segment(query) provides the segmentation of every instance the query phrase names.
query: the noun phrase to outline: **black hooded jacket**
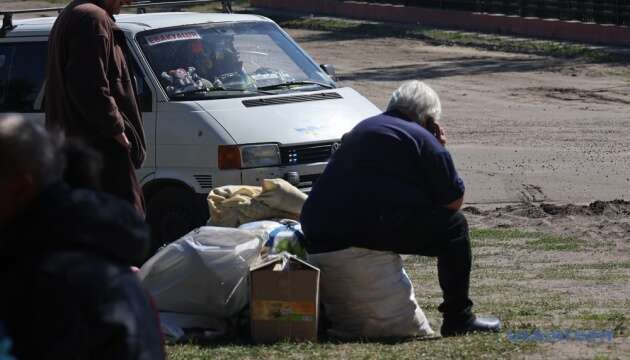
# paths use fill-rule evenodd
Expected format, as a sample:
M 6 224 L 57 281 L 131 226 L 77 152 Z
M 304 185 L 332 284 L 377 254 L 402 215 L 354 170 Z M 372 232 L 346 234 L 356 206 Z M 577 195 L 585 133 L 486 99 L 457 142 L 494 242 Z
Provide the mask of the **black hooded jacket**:
M 47 187 L 18 218 L 0 229 L 0 325 L 14 344 L 11 352 L 19 359 L 161 359 L 165 357 L 157 316 L 136 275 L 130 270 L 130 265 L 140 263 L 145 257 L 149 244 L 149 234 L 146 226 L 129 205 L 111 196 L 85 190 L 73 190 L 63 183 L 57 183 Z

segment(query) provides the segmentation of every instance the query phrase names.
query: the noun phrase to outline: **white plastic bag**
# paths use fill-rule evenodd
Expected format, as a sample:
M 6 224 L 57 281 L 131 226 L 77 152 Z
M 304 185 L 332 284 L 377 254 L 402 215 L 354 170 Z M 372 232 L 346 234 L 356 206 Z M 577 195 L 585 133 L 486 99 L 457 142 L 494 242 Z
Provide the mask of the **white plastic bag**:
M 249 292 L 248 282 L 249 266 L 259 255 L 262 241 L 259 235 L 249 231 L 236 229 L 205 226 L 198 228 L 162 249 L 142 266 L 139 275 L 144 286 L 153 296 L 159 311 L 189 314 L 203 315 L 213 319 L 227 319 L 237 314 L 247 305 Z
M 263 234 L 263 247 L 261 252 L 263 256 L 278 254 L 285 251 L 289 253 L 297 256 L 303 260 L 306 260 L 306 251 L 303 245 L 304 236 L 301 228 L 301 224 L 295 220 L 285 219 L 275 221 L 266 220 L 247 223 L 239 226 L 239 229 L 257 231 Z
M 426 317 L 416 301 L 412 284 L 403 267 L 401 256 L 397 254 L 360 248 L 350 248 L 339 251 L 308 255 L 309 262 L 320 269 L 320 301 L 324 306 L 325 314 L 331 325 L 329 335 L 343 339 L 356 339 L 361 338 L 372 339 L 423 336 L 429 336 L 434 334 Z

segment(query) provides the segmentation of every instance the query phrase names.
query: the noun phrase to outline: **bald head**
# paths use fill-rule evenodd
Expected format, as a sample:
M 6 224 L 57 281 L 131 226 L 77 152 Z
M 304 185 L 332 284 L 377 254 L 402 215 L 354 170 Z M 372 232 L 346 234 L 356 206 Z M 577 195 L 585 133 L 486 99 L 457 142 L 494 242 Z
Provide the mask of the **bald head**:
M 42 185 L 61 176 L 63 165 L 59 158 L 57 145 L 43 127 L 18 116 L 11 116 L 4 118 L 0 118 L 0 179 L 6 179 L 11 176 L 18 175 L 24 175 L 32 177 L 35 184 Z

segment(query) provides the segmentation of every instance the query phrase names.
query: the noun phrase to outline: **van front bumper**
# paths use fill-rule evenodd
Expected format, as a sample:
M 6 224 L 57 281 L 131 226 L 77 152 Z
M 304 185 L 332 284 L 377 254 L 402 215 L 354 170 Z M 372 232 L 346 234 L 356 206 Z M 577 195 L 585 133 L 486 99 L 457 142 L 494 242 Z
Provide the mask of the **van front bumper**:
M 290 182 L 304 192 L 308 193 L 315 182 L 325 168 L 327 164 L 326 162 L 321 162 L 320 163 L 293 165 L 295 166 L 289 166 L 262 168 L 246 169 L 242 169 L 242 184 L 247 185 L 260 185 L 263 179 L 282 178 Z

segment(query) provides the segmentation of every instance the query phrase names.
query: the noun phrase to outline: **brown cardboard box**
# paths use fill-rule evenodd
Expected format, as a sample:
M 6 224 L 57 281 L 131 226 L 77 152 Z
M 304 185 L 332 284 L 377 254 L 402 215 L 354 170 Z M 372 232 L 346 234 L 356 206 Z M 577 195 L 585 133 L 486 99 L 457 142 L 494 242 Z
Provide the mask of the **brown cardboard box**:
M 287 253 L 282 253 L 260 264 L 253 266 L 250 270 L 250 291 L 251 331 L 252 339 L 257 343 L 268 343 L 282 340 L 301 341 L 317 341 L 319 302 L 319 269 Z

